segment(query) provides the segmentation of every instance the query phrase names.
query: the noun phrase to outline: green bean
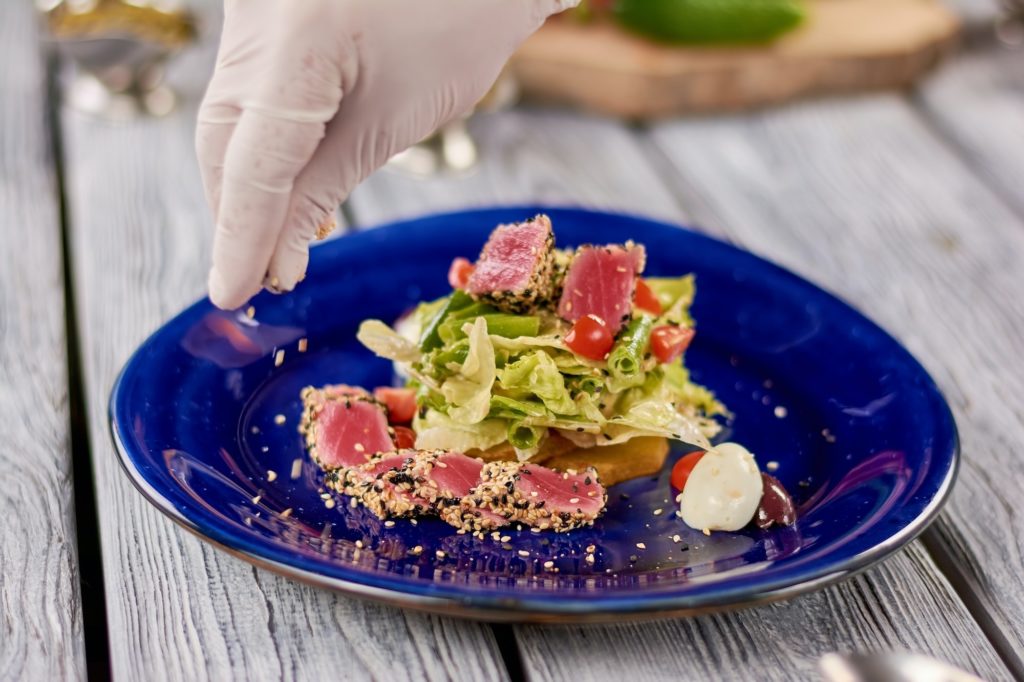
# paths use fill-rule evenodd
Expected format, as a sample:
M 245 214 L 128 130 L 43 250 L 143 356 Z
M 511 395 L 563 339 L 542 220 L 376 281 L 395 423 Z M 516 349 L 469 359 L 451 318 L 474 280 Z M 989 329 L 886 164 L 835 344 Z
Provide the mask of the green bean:
M 496 313 L 480 315 L 485 321 L 489 334 L 510 338 L 515 338 L 521 336 L 536 336 L 539 331 L 540 319 L 534 316 L 522 316 Z M 449 344 L 466 336 L 463 327 L 471 322 L 470 317 L 452 316 L 441 324 L 438 328 L 438 334 L 444 343 Z
M 490 411 L 487 417 L 520 420 L 528 416 L 539 417 L 546 416 L 547 411 L 544 405 L 536 401 L 523 401 L 499 395 L 493 395 L 490 400 Z
M 530 426 L 518 421 L 512 421 L 509 426 L 508 431 L 508 440 L 511 445 L 520 450 L 527 450 L 536 446 L 545 434 L 547 428 Z
M 443 342 L 438 333 L 438 329 L 449 315 L 474 303 L 473 299 L 467 294 L 460 290 L 456 290 L 451 295 L 424 327 L 419 343 L 421 351 L 426 352 L 442 346 Z
M 613 376 L 621 381 L 636 378 L 641 372 L 644 355 L 646 354 L 653 325 L 653 317 L 644 315 L 633 320 L 627 327 L 622 337 L 617 341 L 608 358 L 608 367 Z

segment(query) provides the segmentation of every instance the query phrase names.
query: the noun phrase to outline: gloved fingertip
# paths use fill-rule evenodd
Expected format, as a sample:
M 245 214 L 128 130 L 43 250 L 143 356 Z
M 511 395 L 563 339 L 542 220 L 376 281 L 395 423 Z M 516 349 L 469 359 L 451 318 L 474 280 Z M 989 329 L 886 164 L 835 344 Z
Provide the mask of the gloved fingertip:
M 210 272 L 208 279 L 209 298 L 216 307 L 225 310 L 237 309 L 246 303 L 256 292 L 248 292 L 241 290 L 238 286 L 234 286 L 227 282 L 220 271 L 215 266 Z

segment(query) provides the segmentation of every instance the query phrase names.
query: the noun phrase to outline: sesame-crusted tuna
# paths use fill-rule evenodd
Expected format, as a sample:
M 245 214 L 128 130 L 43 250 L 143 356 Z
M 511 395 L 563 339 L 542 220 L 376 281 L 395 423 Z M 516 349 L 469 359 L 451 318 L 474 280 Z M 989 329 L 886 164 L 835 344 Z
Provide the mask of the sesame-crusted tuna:
M 481 483 L 463 501 L 464 514 L 480 509 L 488 509 L 504 516 L 511 522 L 519 523 L 544 530 L 550 529 L 559 532 L 590 525 L 603 512 L 606 501 L 606 493 L 594 470 L 559 472 L 536 464 L 513 462 L 495 462 L 484 465 L 481 472 Z
M 499 226 L 493 231 L 484 247 L 467 284 L 467 291 L 476 299 L 487 302 L 504 311 L 515 313 L 528 312 L 544 301 L 550 299 L 552 293 L 554 260 L 553 251 L 554 238 L 550 220 L 546 215 L 538 215 L 533 219 L 520 223 Z
M 462 500 L 471 494 L 481 482 L 481 470 L 484 465 L 482 460 L 469 457 L 461 453 L 440 450 L 420 454 L 408 471 L 414 482 L 414 489 L 417 495 L 429 500 L 440 517 L 449 524 L 468 531 L 490 530 L 508 524 L 507 515 L 485 508 L 480 508 L 470 511 L 463 507 Z
M 603 320 L 614 336 L 631 315 L 636 278 L 643 272 L 645 263 L 645 251 L 643 246 L 628 242 L 624 245 L 583 246 L 578 249 L 564 278 L 558 312 L 563 319 L 573 322 L 586 315 L 593 315 Z
M 336 476 L 328 476 L 327 481 L 328 486 L 358 500 L 379 518 L 423 515 L 432 511 L 434 505 L 414 493 L 411 479 L 405 474 L 418 451 L 404 450 L 402 451 L 378 454 L 369 461 L 357 467 L 349 467 L 338 471 Z
M 308 387 L 301 392 L 304 408 L 299 428 L 311 456 L 322 468 L 355 467 L 367 462 L 371 456 L 379 452 L 387 452 L 395 449 L 384 406 L 365 393 L 359 393 L 347 387 L 330 386 L 323 389 Z

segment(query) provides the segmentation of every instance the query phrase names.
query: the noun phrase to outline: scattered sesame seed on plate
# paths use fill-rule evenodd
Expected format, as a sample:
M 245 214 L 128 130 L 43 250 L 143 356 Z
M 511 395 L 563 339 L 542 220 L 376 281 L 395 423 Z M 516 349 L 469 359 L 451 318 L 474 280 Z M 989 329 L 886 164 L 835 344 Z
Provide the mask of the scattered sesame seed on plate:
M 284 349 L 280 349 L 275 353 L 274 362 L 275 366 L 279 367 L 284 363 L 285 353 Z
M 282 425 L 286 423 L 286 419 L 285 415 L 281 414 L 277 414 L 274 418 L 274 423 L 278 425 Z
M 676 534 L 672 536 L 673 543 L 677 543 L 681 542 L 681 536 L 677 534 Z
M 276 480 L 277 478 L 277 473 L 273 470 L 268 470 L 266 476 L 266 478 L 268 482 L 272 482 Z
M 518 550 L 518 555 L 522 557 L 527 557 L 529 556 L 529 552 L 525 550 Z
M 255 426 L 252 426 L 250 430 L 253 435 L 261 433 L 259 427 L 254 425 Z
M 302 458 L 297 458 L 293 460 L 290 475 L 291 479 L 297 479 L 300 477 L 302 468 Z
M 394 527 L 395 526 L 395 522 L 394 521 L 389 519 L 384 522 L 384 526 L 388 528 Z
M 501 536 L 500 541 L 503 542 L 508 542 L 511 540 L 511 536 L 507 535 L 503 535 L 505 536 Z
M 704 528 L 703 530 L 702 528 L 702 533 L 707 536 L 709 536 L 712 534 L 711 533 L 710 529 L 706 528 Z
M 307 351 L 308 347 L 308 341 L 305 337 L 298 340 L 297 347 L 298 352 L 303 353 Z
M 335 500 L 332 498 L 328 498 L 328 499 L 324 501 L 324 504 L 327 509 L 331 509 L 335 507 Z
M 773 460 L 766 463 L 766 467 L 768 471 L 774 471 L 778 470 L 780 466 L 778 462 Z
M 549 560 L 544 562 L 544 567 L 548 569 L 552 568 L 554 566 L 554 562 L 551 560 Z
M 437 557 L 438 558 L 445 558 L 446 554 L 443 550 L 438 550 L 434 553 Z
M 246 316 L 251 319 L 255 317 L 255 315 L 256 311 L 255 306 L 250 305 L 246 310 Z
M 283 518 L 287 518 L 291 516 L 292 512 L 292 508 L 288 508 L 286 509 L 280 513 L 280 517 Z
M 774 408 L 774 414 L 777 418 L 781 419 L 786 417 L 788 413 L 788 409 L 783 406 L 779 405 Z
M 636 542 L 636 547 L 640 549 L 646 549 L 646 544 L 642 542 L 638 542 L 637 544 Z
M 423 547 L 419 545 L 417 545 L 410 550 L 411 553 L 415 555 L 420 555 L 423 551 Z
M 360 549 L 364 548 L 364 544 L 361 540 L 357 539 L 355 542 L 355 546 Z
M 262 498 L 262 496 L 258 494 L 251 499 L 252 504 L 259 504 Z
M 595 558 L 593 554 L 587 554 L 585 557 L 585 561 L 590 564 L 592 564 L 595 562 Z
M 653 511 L 653 515 L 658 516 L 662 514 L 663 513 L 663 509 L 659 508 Z

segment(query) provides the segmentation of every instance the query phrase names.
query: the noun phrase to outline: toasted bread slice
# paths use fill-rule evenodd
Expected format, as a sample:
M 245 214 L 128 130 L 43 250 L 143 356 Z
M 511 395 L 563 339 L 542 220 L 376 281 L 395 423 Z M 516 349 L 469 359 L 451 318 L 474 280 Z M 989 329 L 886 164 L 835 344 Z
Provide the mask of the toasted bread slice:
M 660 437 L 637 437 L 623 443 L 607 446 L 587 448 L 577 448 L 540 459 L 531 460 L 557 470 L 575 469 L 580 470 L 590 466 L 597 470 L 600 482 L 606 487 L 628 480 L 644 476 L 654 476 L 662 469 L 669 450 L 668 440 Z
M 596 468 L 601 484 L 608 486 L 638 477 L 655 475 L 661 470 L 669 451 L 668 439 L 657 437 L 640 437 L 615 445 L 586 448 L 577 448 L 571 441 L 553 433 L 542 445 L 538 454 L 530 461 L 561 471 L 568 469 L 582 470 L 589 466 Z M 483 451 L 474 450 L 467 454 L 480 458 L 487 462 L 516 460 L 515 450 L 507 442 Z

